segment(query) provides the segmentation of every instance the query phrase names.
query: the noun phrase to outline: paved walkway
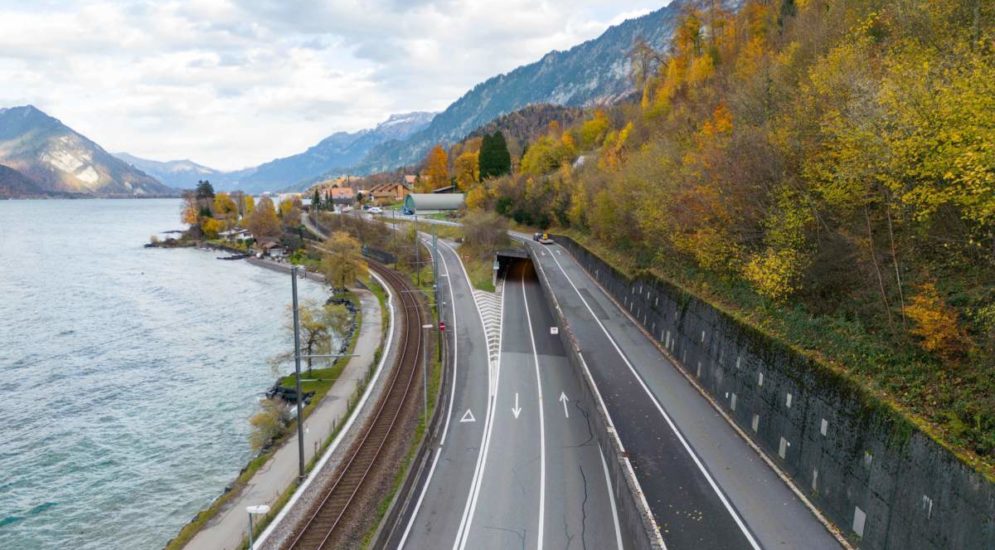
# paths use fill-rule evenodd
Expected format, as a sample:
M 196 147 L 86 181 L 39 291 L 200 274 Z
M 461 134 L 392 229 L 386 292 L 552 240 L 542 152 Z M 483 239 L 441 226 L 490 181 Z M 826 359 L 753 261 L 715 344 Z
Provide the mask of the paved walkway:
M 229 502 L 184 548 L 192 550 L 226 550 L 238 548 L 247 532 L 248 522 L 246 506 L 261 504 L 272 504 L 278 497 L 295 479 L 298 473 L 297 437 L 295 433 L 254 476 L 238 497 Z M 362 322 L 353 357 L 349 360 L 340 377 L 305 422 L 305 460 L 310 462 L 319 448 L 330 436 L 335 425 L 345 421 L 348 410 L 347 402 L 373 363 L 374 354 L 380 343 L 382 335 L 380 305 L 375 295 L 364 289 L 352 289 L 360 299 L 362 310 Z

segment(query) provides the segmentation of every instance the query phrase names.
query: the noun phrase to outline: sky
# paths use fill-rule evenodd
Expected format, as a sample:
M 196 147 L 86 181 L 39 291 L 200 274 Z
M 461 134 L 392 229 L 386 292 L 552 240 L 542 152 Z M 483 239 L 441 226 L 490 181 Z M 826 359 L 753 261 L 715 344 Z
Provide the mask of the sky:
M 190 159 L 222 170 L 238 169 L 303 151 L 332 133 L 372 127 L 394 113 L 443 110 L 480 81 L 537 60 L 553 48 L 563 50 L 601 34 L 610 26 L 659 8 L 669 0 L 248 0 L 0 0 L 0 108 L 32 104 L 113 152 L 124 152 L 156 160 Z

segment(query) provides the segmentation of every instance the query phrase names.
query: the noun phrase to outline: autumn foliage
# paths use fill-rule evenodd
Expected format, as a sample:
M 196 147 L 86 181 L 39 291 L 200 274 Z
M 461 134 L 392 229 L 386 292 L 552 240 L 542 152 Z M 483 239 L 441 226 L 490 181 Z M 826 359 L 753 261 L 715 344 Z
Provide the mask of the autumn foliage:
M 649 269 L 746 309 L 805 346 L 867 375 L 899 401 L 951 430 L 952 435 L 982 453 L 995 453 L 995 392 L 989 369 L 995 360 L 995 98 L 995 4 L 978 0 L 893 1 L 823 0 L 748 0 L 735 12 L 716 2 L 686 2 L 668 49 L 658 52 L 637 41 L 632 50 L 632 78 L 639 91 L 635 101 L 591 110 L 582 122 L 551 129 L 527 145 L 515 174 L 472 185 L 467 200 L 534 227 L 559 227 L 625 258 L 634 267 Z

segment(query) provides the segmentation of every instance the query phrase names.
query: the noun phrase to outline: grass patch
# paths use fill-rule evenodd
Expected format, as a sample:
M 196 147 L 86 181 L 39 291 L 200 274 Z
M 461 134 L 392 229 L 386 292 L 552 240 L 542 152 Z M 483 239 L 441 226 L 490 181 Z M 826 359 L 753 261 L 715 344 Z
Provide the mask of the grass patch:
M 493 283 L 493 265 L 494 257 L 491 255 L 483 256 L 465 251 L 463 246 L 459 248 L 460 256 L 465 266 L 472 285 L 476 289 L 494 293 L 496 289 Z

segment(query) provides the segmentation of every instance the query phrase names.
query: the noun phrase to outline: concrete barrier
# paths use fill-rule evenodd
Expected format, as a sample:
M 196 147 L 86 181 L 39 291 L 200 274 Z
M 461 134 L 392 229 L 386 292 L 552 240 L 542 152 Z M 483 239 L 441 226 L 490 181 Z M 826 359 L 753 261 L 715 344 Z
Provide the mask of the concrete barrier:
M 885 403 L 842 374 L 813 361 L 668 282 L 645 273 L 632 279 L 569 238 L 555 237 L 589 273 L 677 362 L 680 367 L 703 388 L 736 424 L 855 545 L 867 549 L 995 549 L 995 489 L 992 482 L 958 458 Z
M 542 292 L 550 309 L 555 315 L 569 363 L 580 373 L 584 382 L 581 386 L 584 392 L 584 397 L 595 406 L 595 413 L 592 417 L 592 429 L 606 460 L 609 472 L 617 510 L 621 534 L 627 548 L 660 550 L 665 548 L 663 540 L 621 441 L 589 370 L 581 354 L 579 345 L 554 294 L 549 290 L 550 286 L 540 263 L 535 257 L 532 246 L 528 246 L 529 254 L 537 270 L 541 283 Z

